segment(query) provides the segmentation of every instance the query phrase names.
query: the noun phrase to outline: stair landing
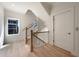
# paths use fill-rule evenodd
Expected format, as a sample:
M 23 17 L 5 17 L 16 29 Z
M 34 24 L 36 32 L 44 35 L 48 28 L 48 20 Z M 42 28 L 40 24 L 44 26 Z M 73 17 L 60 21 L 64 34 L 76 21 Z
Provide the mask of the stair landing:
M 48 44 L 43 47 L 34 49 L 34 52 L 33 52 L 36 56 L 41 57 L 74 57 L 70 52 L 60 48 L 56 46 L 52 46 Z

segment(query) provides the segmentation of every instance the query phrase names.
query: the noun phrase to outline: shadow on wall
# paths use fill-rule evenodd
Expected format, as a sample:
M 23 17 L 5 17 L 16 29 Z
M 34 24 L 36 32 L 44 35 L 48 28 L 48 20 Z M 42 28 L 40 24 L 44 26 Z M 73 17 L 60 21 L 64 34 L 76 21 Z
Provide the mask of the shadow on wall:
M 28 23 L 28 26 L 29 28 L 36 19 L 36 17 L 34 13 L 30 10 L 28 10 L 26 14 L 27 16 L 28 21 L 27 19 Z
M 38 29 L 39 31 L 45 28 L 46 27 L 45 23 L 42 19 L 38 18 Z
M 30 25 L 28 25 L 28 27 L 32 25 L 33 25 L 34 25 L 33 27 L 34 27 L 34 28 L 31 29 L 34 29 L 35 31 L 35 23 L 37 28 L 38 28 L 38 32 L 39 31 L 46 27 L 45 22 L 34 14 L 31 10 L 28 10 L 26 14 L 27 14 L 28 18 L 29 24 L 32 24 Z

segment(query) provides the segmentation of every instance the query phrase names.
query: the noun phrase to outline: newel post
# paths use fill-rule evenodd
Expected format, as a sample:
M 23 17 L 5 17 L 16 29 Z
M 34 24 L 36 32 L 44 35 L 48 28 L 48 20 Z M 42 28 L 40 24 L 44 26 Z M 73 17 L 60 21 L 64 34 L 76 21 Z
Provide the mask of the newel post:
M 27 26 L 26 29 L 26 39 L 25 43 L 27 44 Z
M 31 30 L 31 52 L 33 52 L 33 30 Z

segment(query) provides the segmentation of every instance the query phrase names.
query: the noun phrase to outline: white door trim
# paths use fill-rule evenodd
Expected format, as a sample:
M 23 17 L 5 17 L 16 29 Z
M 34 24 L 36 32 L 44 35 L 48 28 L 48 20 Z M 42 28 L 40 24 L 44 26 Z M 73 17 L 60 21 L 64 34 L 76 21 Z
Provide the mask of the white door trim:
M 54 17 L 60 14 L 64 14 L 62 13 L 68 12 L 72 10 L 73 16 L 73 23 L 75 18 L 74 15 L 74 7 L 66 9 L 65 9 L 55 13 L 53 13 L 52 17 L 53 15 L 53 40 L 55 40 L 55 32 L 54 34 L 55 30 L 55 26 L 54 19 L 55 21 Z M 75 51 L 74 50 L 74 30 L 75 32 L 74 26 L 74 22 L 73 25 L 73 50 L 71 52 Z

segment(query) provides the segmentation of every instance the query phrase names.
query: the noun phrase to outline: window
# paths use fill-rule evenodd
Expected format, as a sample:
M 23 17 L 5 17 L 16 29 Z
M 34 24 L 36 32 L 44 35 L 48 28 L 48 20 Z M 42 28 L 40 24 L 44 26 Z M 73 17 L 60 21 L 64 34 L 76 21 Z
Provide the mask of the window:
M 18 20 L 16 20 L 8 19 L 8 34 L 18 34 L 19 30 L 18 24 Z

